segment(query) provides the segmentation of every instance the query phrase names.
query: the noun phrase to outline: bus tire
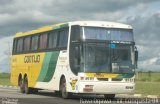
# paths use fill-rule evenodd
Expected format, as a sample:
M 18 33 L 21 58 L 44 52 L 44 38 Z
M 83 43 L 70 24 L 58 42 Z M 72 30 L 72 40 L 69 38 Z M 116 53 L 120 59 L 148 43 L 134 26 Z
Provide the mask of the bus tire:
M 67 88 L 66 79 L 63 77 L 61 81 L 60 88 L 62 98 L 66 99 L 70 97 L 71 95 L 71 93 L 67 92 Z
M 28 86 L 28 78 L 26 76 L 24 79 L 24 92 L 25 94 L 29 94 L 31 91 L 31 90 Z
M 24 85 L 23 80 L 24 79 L 20 78 L 18 84 L 19 82 L 20 93 L 24 93 L 25 92 L 24 89 Z
M 30 92 L 30 93 L 35 94 L 39 93 L 38 92 L 38 89 L 34 88 L 29 88 Z
M 107 99 L 111 99 L 115 98 L 115 94 L 104 94 L 104 98 Z
M 56 96 L 57 95 L 60 95 L 60 91 L 55 91 Z

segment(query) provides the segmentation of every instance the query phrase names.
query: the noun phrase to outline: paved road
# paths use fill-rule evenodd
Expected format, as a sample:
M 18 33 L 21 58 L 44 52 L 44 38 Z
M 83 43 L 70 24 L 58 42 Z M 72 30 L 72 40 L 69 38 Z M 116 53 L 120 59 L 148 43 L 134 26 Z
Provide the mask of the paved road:
M 6 87 L 8 88 L 0 87 L 0 104 L 111 104 L 109 103 L 118 104 L 139 104 L 143 104 L 142 102 L 146 102 L 145 104 L 149 104 L 151 103 L 158 104 L 160 103 L 160 99 L 156 99 L 140 98 L 136 98 L 132 96 L 126 95 L 128 96 L 122 95 L 117 95 L 115 99 L 111 100 L 104 99 L 102 95 L 84 95 L 86 96 L 75 95 L 70 99 L 64 99 L 60 98 L 60 96 L 55 94 L 53 91 L 41 91 L 37 94 L 23 94 L 19 93 L 19 89 L 17 88 L 12 88 Z

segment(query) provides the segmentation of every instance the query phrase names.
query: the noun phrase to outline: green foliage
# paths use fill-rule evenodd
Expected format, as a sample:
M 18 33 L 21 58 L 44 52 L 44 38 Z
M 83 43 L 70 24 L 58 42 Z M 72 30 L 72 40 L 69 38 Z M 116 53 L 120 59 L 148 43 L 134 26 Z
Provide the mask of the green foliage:
M 136 82 L 135 94 L 136 93 L 144 95 L 156 95 L 160 96 L 160 82 Z
M 160 82 L 160 78 L 155 81 Z
M 0 85 L 11 85 L 10 80 L 10 74 L 6 73 L 0 73 Z
M 142 81 L 145 82 L 143 81 L 148 82 L 160 82 L 160 73 L 158 72 L 154 72 L 148 71 L 150 72 L 138 72 L 136 75 L 136 81 Z
M 159 88 L 160 84 L 160 72 L 154 72 L 148 71 L 150 72 L 138 72 L 136 75 L 136 86 L 135 93 L 139 93 L 145 95 L 159 95 L 160 97 L 160 86 Z

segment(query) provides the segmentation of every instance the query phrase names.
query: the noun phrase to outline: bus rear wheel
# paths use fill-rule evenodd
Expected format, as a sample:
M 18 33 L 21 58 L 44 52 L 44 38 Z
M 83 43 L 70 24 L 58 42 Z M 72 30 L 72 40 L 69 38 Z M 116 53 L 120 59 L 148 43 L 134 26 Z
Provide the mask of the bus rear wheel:
M 31 90 L 28 86 L 28 78 L 26 76 L 24 79 L 24 92 L 25 94 L 29 94 L 31 91 Z
M 107 99 L 111 99 L 115 98 L 115 94 L 104 94 L 104 98 Z
M 38 93 L 38 89 L 34 88 L 32 88 L 28 87 L 28 78 L 26 76 L 23 83 L 23 89 L 24 89 L 23 93 L 27 94 L 34 93 L 32 94 L 37 94 Z
M 24 89 L 23 79 L 22 78 L 19 80 L 19 84 L 20 92 L 23 93 L 25 92 Z
M 67 92 L 66 81 L 66 79 L 64 77 L 61 81 L 60 87 L 61 93 L 62 98 L 66 99 L 70 97 L 71 95 L 71 93 Z

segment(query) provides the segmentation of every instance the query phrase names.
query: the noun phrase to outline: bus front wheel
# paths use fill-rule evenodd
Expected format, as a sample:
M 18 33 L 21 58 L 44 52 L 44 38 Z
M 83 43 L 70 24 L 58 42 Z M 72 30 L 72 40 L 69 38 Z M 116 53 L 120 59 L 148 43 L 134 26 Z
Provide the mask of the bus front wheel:
M 62 98 L 66 99 L 70 97 L 71 95 L 71 93 L 67 92 L 67 88 L 66 85 L 67 87 L 66 83 L 66 79 L 64 78 L 62 78 L 60 86 L 61 94 Z
M 104 98 L 107 99 L 113 99 L 115 96 L 115 94 L 104 94 Z

